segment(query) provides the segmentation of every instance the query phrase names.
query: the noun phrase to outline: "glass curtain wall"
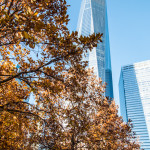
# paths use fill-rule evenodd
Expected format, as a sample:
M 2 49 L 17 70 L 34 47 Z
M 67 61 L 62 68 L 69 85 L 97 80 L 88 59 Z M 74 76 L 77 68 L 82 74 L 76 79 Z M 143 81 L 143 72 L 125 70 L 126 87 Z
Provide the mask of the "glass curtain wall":
M 120 108 L 121 116 L 123 116 L 123 119 L 126 123 L 130 118 L 132 121 L 133 127 L 133 131 L 135 132 L 137 137 L 139 137 L 140 145 L 141 143 L 141 148 L 145 150 L 150 150 L 150 61 L 143 61 L 145 62 L 135 63 L 135 64 L 122 67 L 119 85 L 120 104 Z
M 113 91 L 112 80 L 111 61 L 110 56 L 109 37 L 108 26 L 107 15 L 106 0 L 82 0 L 82 2 L 80 12 L 77 29 L 79 33 L 79 35 L 87 36 L 94 33 L 103 33 L 103 39 L 102 37 L 103 42 L 98 44 L 96 48 L 93 48 L 92 52 L 89 52 L 89 50 L 83 60 L 90 62 L 88 64 L 88 65 L 90 68 L 94 68 L 94 73 L 99 77 L 103 80 L 102 81 L 107 83 L 105 95 L 110 97 L 113 98 Z

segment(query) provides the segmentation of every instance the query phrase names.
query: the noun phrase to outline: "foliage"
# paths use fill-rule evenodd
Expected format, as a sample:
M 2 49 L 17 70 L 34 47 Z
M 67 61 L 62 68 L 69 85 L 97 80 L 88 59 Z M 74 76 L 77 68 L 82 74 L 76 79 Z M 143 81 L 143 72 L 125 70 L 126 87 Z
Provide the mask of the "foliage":
M 101 42 L 102 34 L 94 34 L 88 37 L 78 36 L 77 32 L 70 32 L 67 27 L 68 20 L 67 9 L 67 5 L 65 0 L 1 0 L 0 3 L 0 64 L 0 149 L 12 150 L 31 149 L 56 149 L 80 149 L 84 148 L 89 149 L 120 149 L 124 148 L 128 149 L 139 148 L 139 145 L 129 140 L 134 138 L 131 131 L 130 125 L 123 124 L 122 120 L 118 116 L 114 102 L 110 106 L 107 99 L 103 95 L 105 86 L 102 85 L 102 81 L 96 81 L 95 77 L 86 70 L 87 62 L 82 61 L 83 55 L 89 50 L 96 46 L 98 42 Z M 35 99 L 35 105 L 28 103 L 28 99 Z
M 123 122 L 122 118 L 118 116 L 118 112 L 114 102 L 109 99 L 104 97 L 105 85 L 103 85 L 101 80 L 97 80 L 93 73 L 88 73 L 88 75 L 86 78 L 84 75 L 79 77 L 76 81 L 73 81 L 71 75 L 69 75 L 69 82 L 72 86 L 71 89 L 66 89 L 64 96 L 65 101 L 64 105 L 66 106 L 60 105 L 64 108 L 63 114 L 66 114 L 63 118 L 64 126 L 64 133 L 65 137 L 64 138 L 62 147 L 59 149 L 76 150 L 81 149 L 85 150 L 87 149 L 92 150 L 90 149 L 99 150 L 110 150 L 110 149 L 114 150 L 119 149 L 130 150 L 139 149 L 140 147 L 132 130 L 132 126 L 130 122 L 127 124 Z M 74 84 L 79 84 L 78 89 L 74 89 Z

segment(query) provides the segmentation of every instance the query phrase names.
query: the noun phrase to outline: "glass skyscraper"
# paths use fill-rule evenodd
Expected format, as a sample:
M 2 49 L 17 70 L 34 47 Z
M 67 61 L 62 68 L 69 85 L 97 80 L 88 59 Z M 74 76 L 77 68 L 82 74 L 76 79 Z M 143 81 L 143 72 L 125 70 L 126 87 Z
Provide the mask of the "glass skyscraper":
M 103 42 L 98 44 L 96 48 L 93 48 L 92 52 L 88 51 L 84 60 L 89 62 L 88 65 L 90 68 L 94 68 L 94 73 L 99 77 L 103 80 L 102 81 L 107 83 L 105 95 L 110 97 L 113 98 L 113 93 L 112 78 L 111 63 L 110 54 L 109 39 L 108 26 L 107 15 L 106 0 L 82 0 L 79 18 L 78 23 L 78 27 L 77 29 L 79 33 L 79 35 L 87 36 L 94 33 L 103 33 Z
M 123 119 L 126 123 L 130 118 L 132 121 L 133 127 L 133 131 L 135 132 L 137 137 L 139 137 L 140 145 L 141 143 L 141 148 L 145 150 L 150 150 L 150 60 L 142 62 L 141 62 L 126 66 L 122 67 L 121 72 L 119 84 L 120 105 L 120 107 L 121 116 L 123 116 Z

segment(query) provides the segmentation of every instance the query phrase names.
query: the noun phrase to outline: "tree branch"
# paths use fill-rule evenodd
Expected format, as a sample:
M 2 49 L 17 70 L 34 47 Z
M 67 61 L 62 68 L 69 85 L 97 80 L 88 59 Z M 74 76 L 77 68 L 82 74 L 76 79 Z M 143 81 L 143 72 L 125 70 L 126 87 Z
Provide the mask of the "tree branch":
M 22 75 L 25 74 L 34 73 L 40 71 L 40 69 L 53 63 L 54 62 L 59 61 L 65 58 L 66 58 L 71 55 L 75 54 L 77 52 L 72 52 L 74 53 L 71 52 L 66 55 L 64 56 L 57 57 L 54 59 L 46 63 L 41 66 L 40 66 L 37 68 L 33 70 L 26 71 L 22 72 L 17 73 L 19 74 L 13 75 L 12 76 L 7 78 L 4 80 L 0 81 L 0 84 L 7 82 L 15 78 L 17 78 Z

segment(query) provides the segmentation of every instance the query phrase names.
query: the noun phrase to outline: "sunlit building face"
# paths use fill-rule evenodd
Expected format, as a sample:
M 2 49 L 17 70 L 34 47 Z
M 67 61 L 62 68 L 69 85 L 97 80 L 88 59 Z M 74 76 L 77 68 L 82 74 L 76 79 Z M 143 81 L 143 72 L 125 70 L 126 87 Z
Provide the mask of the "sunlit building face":
M 137 137 L 139 137 L 141 145 L 141 147 L 145 150 L 150 150 L 150 60 L 148 61 L 140 62 L 135 64 L 122 67 L 121 72 L 119 86 L 120 104 L 120 108 L 121 116 L 123 116 L 123 119 L 126 123 L 130 118 L 132 121 L 133 127 L 133 131 L 135 132 Z
M 84 56 L 84 60 L 89 62 L 88 65 L 89 68 L 94 68 L 94 72 L 97 77 L 99 77 L 103 80 L 102 81 L 107 83 L 106 93 L 105 94 L 110 97 L 113 98 L 113 94 L 112 77 L 111 65 L 110 54 L 109 39 L 108 26 L 107 15 L 106 0 L 82 0 L 81 6 L 78 23 L 78 27 L 77 29 L 79 33 L 79 35 L 87 36 L 94 33 L 103 33 L 103 39 L 102 37 L 103 42 L 98 44 L 96 48 L 92 48 L 94 49 L 90 52 L 89 50 L 87 53 L 85 58 Z

